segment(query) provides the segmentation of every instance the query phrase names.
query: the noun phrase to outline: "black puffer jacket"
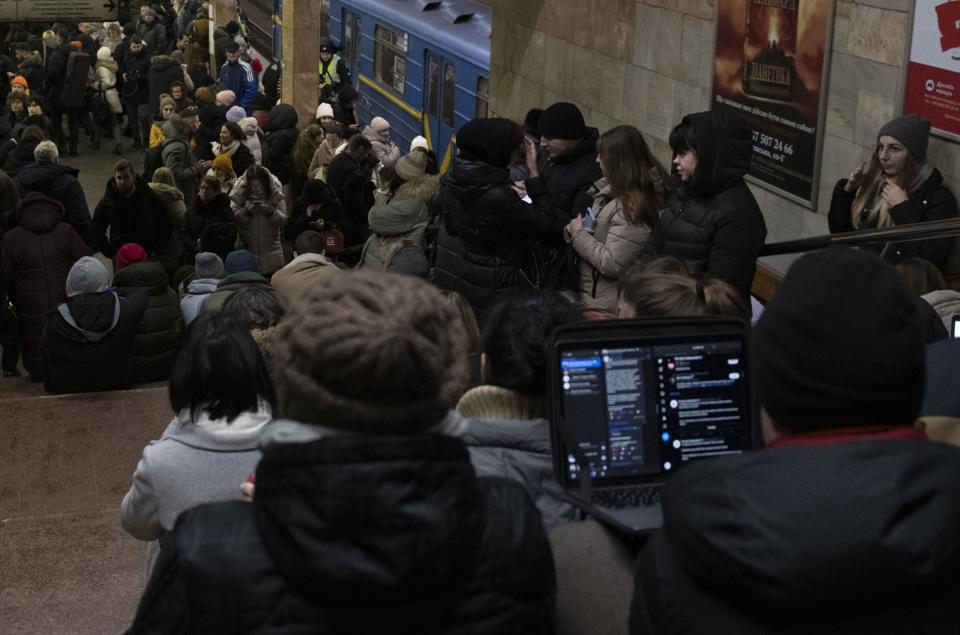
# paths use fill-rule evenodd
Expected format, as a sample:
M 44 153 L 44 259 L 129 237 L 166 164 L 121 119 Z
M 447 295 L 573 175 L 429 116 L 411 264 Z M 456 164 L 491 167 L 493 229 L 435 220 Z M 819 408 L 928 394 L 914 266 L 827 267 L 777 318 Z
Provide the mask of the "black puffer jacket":
M 593 184 L 602 177 L 602 172 L 596 160 L 599 134 L 596 128 L 588 128 L 588 135 L 568 153 L 553 159 L 545 152 L 541 152 L 538 162 L 540 176 L 526 180 L 527 191 L 532 197 L 536 194 L 547 195 L 550 207 L 569 220 L 578 215 L 582 215 L 592 202 L 592 198 L 588 193 Z
M 91 249 L 97 248 L 93 225 L 83 188 L 77 178 L 78 170 L 52 162 L 35 162 L 19 169 L 16 175 L 16 181 L 24 195 L 30 192 L 38 192 L 56 200 L 64 206 L 64 213 L 61 220 L 71 225 Z
M 158 113 L 160 109 L 160 94 L 169 94 L 171 84 L 175 82 L 183 82 L 183 72 L 180 62 L 168 55 L 162 54 L 152 56 L 148 78 L 148 106 L 151 113 Z
M 507 169 L 494 167 L 481 162 L 458 159 L 441 184 L 439 198 L 445 225 L 440 229 L 436 266 L 433 272 L 433 281 L 439 288 L 458 292 L 468 301 L 482 323 L 487 310 L 512 291 L 532 284 L 538 275 L 533 241 L 538 240 L 560 243 L 565 219 L 558 217 L 548 205 L 546 197 L 532 194 L 533 204 L 524 203 L 509 186 Z
M 296 110 L 288 104 L 280 104 L 271 108 L 269 130 L 264 140 L 262 149 L 263 155 L 263 165 L 285 185 L 289 184 L 293 177 L 293 149 L 299 135 L 297 127 L 298 117 Z
M 908 200 L 889 209 L 889 213 L 896 227 L 914 223 L 954 218 L 958 216 L 958 208 L 956 198 L 945 185 L 942 174 L 935 167 L 929 177 L 912 191 L 908 193 Z M 942 269 L 954 240 L 950 238 L 942 238 L 919 241 L 887 243 L 874 243 L 861 246 L 861 249 L 881 254 L 884 259 L 894 264 L 911 257 L 924 258 Z M 845 192 L 846 179 L 841 179 L 835 186 L 828 215 L 829 226 L 831 233 L 855 231 L 851 209 L 857 192 Z
M 194 198 L 193 203 L 184 218 L 181 234 L 185 255 L 192 263 L 192 258 L 199 248 L 199 242 L 204 231 L 209 226 L 219 224 L 235 225 L 234 216 L 227 193 L 220 192 L 209 203 L 205 202 L 198 195 Z
M 956 607 L 960 597 L 960 449 L 945 444 L 905 440 L 859 441 L 829 446 L 779 448 L 689 465 L 670 479 L 664 497 L 664 526 L 639 557 L 631 627 L 632 633 L 956 633 Z
M 539 514 L 520 485 L 500 479 L 477 479 L 462 442 L 446 436 L 415 436 L 336 436 L 305 444 L 268 447 L 257 469 L 257 491 L 253 504 L 234 502 L 201 506 L 180 515 L 164 567 L 154 573 L 130 633 L 552 633 L 554 582 L 552 558 Z
M 149 253 L 156 253 L 166 245 L 173 229 L 162 200 L 154 193 L 141 176 L 137 175 L 133 191 L 128 196 L 118 191 L 114 177 L 108 180 L 103 197 L 95 208 L 93 223 L 96 235 L 97 249 L 112 258 L 120 247 L 127 243 L 138 243 Z M 107 239 L 107 229 L 111 238 Z
M 696 169 L 690 183 L 682 184 L 676 178 L 665 209 L 645 248 L 646 255 L 667 255 L 694 262 L 707 277 L 719 279 L 731 284 L 747 302 L 758 258 L 766 237 L 765 222 L 757 203 L 743 179 L 749 169 L 752 149 L 749 130 L 738 120 L 716 113 L 706 112 L 685 116 L 683 121 L 693 127 L 695 140 L 698 147 Z

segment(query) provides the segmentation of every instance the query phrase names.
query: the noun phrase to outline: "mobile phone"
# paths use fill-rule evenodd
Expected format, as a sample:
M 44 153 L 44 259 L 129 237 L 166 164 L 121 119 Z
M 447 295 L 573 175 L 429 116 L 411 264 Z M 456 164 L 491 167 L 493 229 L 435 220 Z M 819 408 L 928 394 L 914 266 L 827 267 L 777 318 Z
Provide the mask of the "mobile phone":
M 960 339 L 960 315 L 955 314 L 952 318 L 952 328 L 951 332 L 954 339 Z

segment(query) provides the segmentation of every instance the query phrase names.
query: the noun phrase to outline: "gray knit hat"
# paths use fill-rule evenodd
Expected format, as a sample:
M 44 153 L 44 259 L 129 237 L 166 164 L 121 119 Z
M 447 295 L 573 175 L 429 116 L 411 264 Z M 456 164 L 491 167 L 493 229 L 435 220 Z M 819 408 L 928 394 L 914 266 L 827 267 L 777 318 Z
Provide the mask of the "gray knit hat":
M 334 277 L 297 298 L 278 326 L 278 341 L 274 353 L 274 380 L 282 417 L 367 433 L 416 433 L 440 423 L 460 396 L 467 382 L 467 336 L 457 313 L 436 288 L 419 279 L 390 273 L 360 271 Z
M 108 289 L 110 281 L 109 275 L 103 264 L 93 257 L 85 256 L 77 260 L 69 271 L 66 282 L 66 294 L 68 298 L 87 293 L 102 293 Z
M 224 266 L 223 262 L 219 256 L 210 252 L 201 252 L 196 254 L 195 259 L 195 275 L 197 279 L 220 279 L 224 277 Z
M 877 136 L 890 136 L 902 143 L 919 163 L 925 163 L 931 125 L 928 119 L 915 114 L 907 114 L 892 120 L 884 125 Z

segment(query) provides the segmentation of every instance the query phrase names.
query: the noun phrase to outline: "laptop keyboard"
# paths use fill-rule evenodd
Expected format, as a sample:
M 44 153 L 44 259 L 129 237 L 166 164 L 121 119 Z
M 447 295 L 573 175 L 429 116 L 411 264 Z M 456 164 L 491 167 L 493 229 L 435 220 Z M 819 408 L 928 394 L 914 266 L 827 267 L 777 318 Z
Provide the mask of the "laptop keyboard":
M 648 506 L 659 503 L 661 499 L 662 486 L 658 485 L 643 487 L 630 487 L 595 490 L 591 492 L 591 502 L 597 506 L 618 509 L 628 507 Z

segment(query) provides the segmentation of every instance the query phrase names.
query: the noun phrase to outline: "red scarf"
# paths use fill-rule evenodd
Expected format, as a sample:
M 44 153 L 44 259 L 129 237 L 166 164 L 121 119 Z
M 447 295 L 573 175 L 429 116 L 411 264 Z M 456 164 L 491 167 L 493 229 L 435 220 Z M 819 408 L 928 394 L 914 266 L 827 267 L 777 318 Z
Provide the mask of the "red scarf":
M 924 432 L 918 428 L 912 426 L 898 425 L 885 425 L 883 426 L 867 426 L 825 429 L 807 432 L 797 432 L 783 435 L 778 437 L 766 446 L 768 449 L 786 447 L 811 447 L 831 445 L 849 442 L 883 440 L 927 440 Z

